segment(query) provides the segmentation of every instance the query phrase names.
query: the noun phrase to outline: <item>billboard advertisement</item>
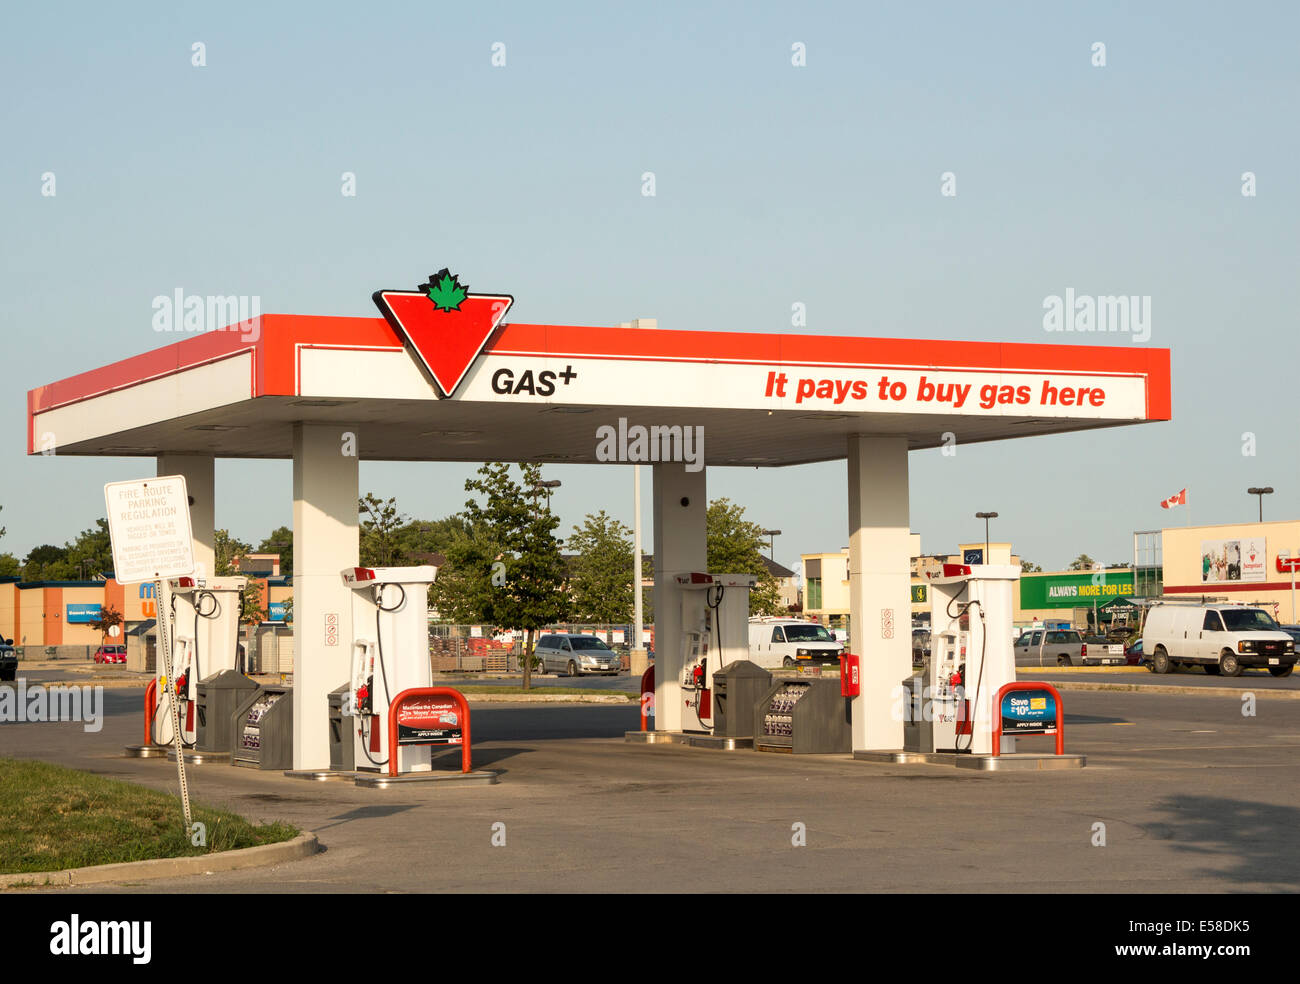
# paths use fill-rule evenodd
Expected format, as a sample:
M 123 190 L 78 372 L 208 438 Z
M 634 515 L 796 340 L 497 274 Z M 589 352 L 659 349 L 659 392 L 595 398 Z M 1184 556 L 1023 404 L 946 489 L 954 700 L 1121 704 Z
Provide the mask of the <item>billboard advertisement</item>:
M 1251 582 L 1262 582 L 1266 580 L 1266 540 L 1262 538 L 1242 538 L 1238 539 L 1201 541 L 1202 571 L 1202 583 Z
M 1105 571 L 1062 574 L 1025 574 L 1019 579 L 1020 605 L 1021 610 L 1033 610 L 1082 606 L 1091 607 L 1095 602 L 1100 604 L 1134 594 L 1133 573 L 1131 569 L 1110 569 Z

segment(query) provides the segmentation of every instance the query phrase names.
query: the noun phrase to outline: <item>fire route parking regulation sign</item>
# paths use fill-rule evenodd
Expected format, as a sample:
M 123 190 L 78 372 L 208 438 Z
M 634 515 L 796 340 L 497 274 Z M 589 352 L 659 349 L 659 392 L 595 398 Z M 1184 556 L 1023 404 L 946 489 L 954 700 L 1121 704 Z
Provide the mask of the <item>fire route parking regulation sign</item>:
M 105 496 L 116 582 L 124 584 L 160 580 L 193 574 L 195 569 L 189 501 L 184 476 L 177 475 L 105 484 Z

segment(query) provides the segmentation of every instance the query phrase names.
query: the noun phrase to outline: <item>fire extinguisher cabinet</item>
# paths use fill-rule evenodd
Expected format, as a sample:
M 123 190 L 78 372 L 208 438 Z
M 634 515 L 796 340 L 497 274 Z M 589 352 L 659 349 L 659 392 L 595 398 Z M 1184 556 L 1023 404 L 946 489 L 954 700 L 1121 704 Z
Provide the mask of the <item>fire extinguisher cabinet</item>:
M 775 682 L 760 702 L 756 710 L 754 745 L 757 751 L 825 754 L 848 753 L 852 750 L 851 719 L 851 699 L 841 695 L 839 678 L 820 678 L 804 680 L 783 679 Z

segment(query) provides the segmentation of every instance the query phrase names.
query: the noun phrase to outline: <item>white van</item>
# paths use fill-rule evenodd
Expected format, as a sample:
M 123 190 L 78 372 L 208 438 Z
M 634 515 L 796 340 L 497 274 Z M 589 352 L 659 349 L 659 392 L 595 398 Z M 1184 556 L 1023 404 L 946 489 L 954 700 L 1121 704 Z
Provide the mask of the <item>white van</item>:
M 800 664 L 813 665 L 838 662 L 844 648 L 825 627 L 817 623 L 793 618 L 752 618 L 749 624 L 749 643 L 750 661 L 763 668 L 772 669 L 779 667 L 789 668 Z
M 1296 661 L 1295 642 L 1263 609 L 1231 604 L 1189 605 L 1160 604 L 1150 609 L 1142 633 L 1143 652 L 1149 669 L 1157 673 L 1166 673 L 1178 667 L 1203 666 L 1207 674 L 1235 677 L 1246 667 L 1267 668 L 1274 677 L 1286 677 L 1292 673 Z

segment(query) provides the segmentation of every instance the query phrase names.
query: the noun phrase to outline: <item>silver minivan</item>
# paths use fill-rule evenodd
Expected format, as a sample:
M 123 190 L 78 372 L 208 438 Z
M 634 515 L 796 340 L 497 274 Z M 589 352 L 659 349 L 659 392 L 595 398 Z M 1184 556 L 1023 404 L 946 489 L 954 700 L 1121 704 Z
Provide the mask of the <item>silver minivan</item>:
M 566 673 L 572 677 L 587 673 L 600 673 L 617 674 L 621 672 L 622 664 L 620 655 L 596 636 L 575 633 L 557 634 L 542 635 L 539 639 L 533 655 L 540 660 L 542 672 Z

